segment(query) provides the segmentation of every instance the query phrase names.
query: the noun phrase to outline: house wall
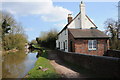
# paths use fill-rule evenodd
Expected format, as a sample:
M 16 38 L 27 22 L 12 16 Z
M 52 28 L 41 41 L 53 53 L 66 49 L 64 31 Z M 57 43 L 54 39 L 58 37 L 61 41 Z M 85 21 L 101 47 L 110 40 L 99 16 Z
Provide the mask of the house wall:
M 93 39 L 74 39 L 73 35 L 69 32 L 71 31 L 68 31 L 68 35 L 69 33 L 68 38 L 68 51 L 71 52 L 70 47 L 70 43 L 71 39 L 73 42 L 72 47 L 73 47 L 72 51 L 75 52 L 79 53 L 84 54 L 94 55 L 103 56 L 104 52 L 108 50 L 109 48 L 108 40 L 109 41 L 108 39 L 94 39 L 95 40 L 97 40 L 97 50 L 88 50 L 88 40 L 93 40 Z
M 56 42 L 56 48 L 59 48 L 59 43 L 57 39 Z
M 95 27 L 95 25 L 93 25 L 89 19 L 87 18 L 89 17 L 85 17 L 85 18 L 84 22 L 85 20 L 84 27 L 81 27 L 81 20 L 80 13 L 68 26 L 68 28 L 81 29 L 79 28 L 86 29 L 90 29 L 91 27 Z
M 86 54 L 93 55 L 103 56 L 104 52 L 108 49 L 107 43 L 107 39 L 90 39 L 93 40 L 97 40 L 97 49 L 95 50 L 88 50 L 88 40 L 91 40 L 89 39 L 76 39 L 75 42 L 75 52 Z
M 80 19 L 80 15 L 78 15 L 68 26 L 68 28 L 72 28 L 77 29 L 81 28 L 80 23 L 81 23 Z
M 72 45 L 73 48 L 72 51 L 75 52 L 75 47 L 74 49 L 75 45 L 75 40 L 73 36 L 68 29 L 68 35 L 69 33 L 68 38 L 68 52 L 71 52 L 70 46 L 71 48 L 70 43 L 71 40 L 73 42 Z
M 68 33 L 68 29 L 63 30 L 58 36 L 58 39 L 56 41 L 56 48 L 59 48 L 60 50 L 64 50 L 66 52 L 68 52 Z M 67 44 L 67 48 L 65 48 L 65 50 L 64 49 L 64 41 L 65 43 L 65 47 Z M 66 30 L 66 34 L 65 36 L 65 32 Z M 60 43 L 60 47 L 59 47 L 59 43 Z M 67 42 L 67 43 L 65 42 L 66 40 Z

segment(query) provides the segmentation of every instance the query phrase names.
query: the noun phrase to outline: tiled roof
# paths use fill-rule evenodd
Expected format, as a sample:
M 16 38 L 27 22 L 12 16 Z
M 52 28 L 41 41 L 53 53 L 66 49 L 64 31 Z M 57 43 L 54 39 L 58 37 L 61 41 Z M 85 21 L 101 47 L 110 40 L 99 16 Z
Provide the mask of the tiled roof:
M 67 29 L 70 31 L 74 38 L 109 38 L 109 36 L 108 36 L 101 31 L 97 29 Z

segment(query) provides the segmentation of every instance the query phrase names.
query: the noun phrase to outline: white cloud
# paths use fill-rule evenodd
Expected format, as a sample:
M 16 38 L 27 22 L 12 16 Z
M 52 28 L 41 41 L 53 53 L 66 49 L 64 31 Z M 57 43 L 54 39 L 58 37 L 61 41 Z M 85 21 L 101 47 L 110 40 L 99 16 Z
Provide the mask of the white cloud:
M 56 23 L 58 24 L 54 24 L 55 29 L 57 27 L 58 30 L 60 30 L 64 28 L 66 24 L 64 23 Z
M 32 28 L 25 28 L 25 31 L 34 31 L 34 29 Z
M 67 14 L 72 13 L 72 12 L 67 9 L 64 8 L 59 6 L 54 6 L 52 0 L 47 0 L 47 2 L 4 2 L 2 5 L 2 9 L 10 12 L 13 14 L 22 15 L 26 15 L 33 14 L 40 15 L 43 20 L 46 21 L 58 21 L 66 19 L 67 15 Z M 44 0 L 40 0 L 42 1 Z
M 49 14 L 43 15 L 41 18 L 46 21 L 58 21 L 66 19 L 68 14 L 72 12 L 62 7 L 60 7 L 56 6 L 52 8 Z

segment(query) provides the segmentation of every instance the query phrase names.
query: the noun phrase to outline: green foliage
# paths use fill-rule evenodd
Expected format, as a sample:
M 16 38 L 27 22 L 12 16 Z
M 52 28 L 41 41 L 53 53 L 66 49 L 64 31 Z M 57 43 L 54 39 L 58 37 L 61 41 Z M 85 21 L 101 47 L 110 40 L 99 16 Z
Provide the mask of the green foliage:
M 26 42 L 27 42 L 27 39 L 25 38 L 26 37 L 21 34 L 9 34 L 11 35 L 6 35 L 4 38 L 5 42 L 4 40 L 4 46 L 5 44 L 4 49 L 6 50 L 10 50 L 15 48 L 16 49 L 23 50 Z
M 35 40 L 33 40 L 29 43 L 32 44 L 37 44 L 37 41 Z
M 39 57 L 35 64 L 35 67 L 28 72 L 28 79 L 31 78 L 59 78 L 59 76 L 55 71 L 51 64 L 50 64 L 49 60 L 43 57 Z M 48 68 L 48 70 L 47 71 L 43 71 L 40 69 L 37 68 L 40 66 L 42 66 L 42 68 Z
M 49 48 L 54 49 L 56 45 L 56 41 L 57 35 L 58 34 L 57 30 L 53 29 L 55 30 L 51 30 L 48 32 L 42 32 L 40 37 L 38 38 L 36 38 L 37 43 L 41 45 L 40 46 Z
M 48 55 L 46 50 L 44 49 L 42 49 L 42 55 L 40 56 L 47 58 L 48 58 Z

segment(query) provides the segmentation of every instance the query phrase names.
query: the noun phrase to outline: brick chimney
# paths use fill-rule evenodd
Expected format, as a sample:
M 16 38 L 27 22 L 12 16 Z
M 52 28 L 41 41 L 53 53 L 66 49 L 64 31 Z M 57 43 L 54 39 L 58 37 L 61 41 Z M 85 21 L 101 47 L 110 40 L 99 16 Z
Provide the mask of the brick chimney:
M 81 23 L 80 24 L 81 28 L 84 28 L 85 26 L 85 19 L 86 15 L 85 10 L 85 5 L 81 0 L 80 9 L 81 13 L 80 14 L 80 18 L 81 16 L 80 21 Z
M 68 14 L 68 22 L 69 24 L 72 20 L 72 14 Z

